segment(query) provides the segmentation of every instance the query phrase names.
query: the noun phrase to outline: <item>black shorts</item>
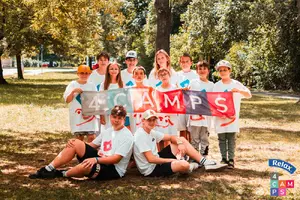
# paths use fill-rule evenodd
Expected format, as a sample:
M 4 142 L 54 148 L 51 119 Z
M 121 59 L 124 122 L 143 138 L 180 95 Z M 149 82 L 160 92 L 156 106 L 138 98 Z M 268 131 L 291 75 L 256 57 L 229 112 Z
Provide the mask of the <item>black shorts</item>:
M 154 177 L 160 177 L 169 176 L 173 174 L 174 174 L 171 167 L 171 162 L 168 163 L 158 164 L 157 163 L 155 168 L 150 175 L 147 176 Z M 159 152 L 158 153 L 161 158 L 171 158 L 176 159 L 175 155 L 172 153 L 170 145 L 169 145 L 163 149 Z
M 113 164 L 109 165 L 101 164 L 94 164 L 90 173 L 88 176 L 90 178 L 100 180 L 108 180 L 120 178 L 120 176 L 116 170 L 114 165 Z M 77 158 L 80 163 L 84 161 L 84 160 L 88 158 L 99 157 L 98 155 L 98 151 L 89 145 L 87 144 L 85 144 L 86 148 L 85 149 L 85 153 L 82 158 L 77 155 Z

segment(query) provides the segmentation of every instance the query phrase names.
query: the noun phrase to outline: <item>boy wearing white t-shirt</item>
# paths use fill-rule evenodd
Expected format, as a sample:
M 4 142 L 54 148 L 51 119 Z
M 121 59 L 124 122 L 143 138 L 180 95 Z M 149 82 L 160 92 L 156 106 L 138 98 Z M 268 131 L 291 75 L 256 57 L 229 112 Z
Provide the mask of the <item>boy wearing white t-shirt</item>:
M 134 140 L 131 132 L 124 126 L 124 122 L 126 114 L 126 111 L 123 106 L 115 106 L 111 112 L 110 119 L 112 127 L 102 132 L 96 139 L 89 143 L 85 143 L 76 139 L 70 140 L 67 145 L 50 164 L 40 169 L 35 173 L 28 176 L 33 179 L 40 178 L 73 177 L 81 177 L 85 176 L 97 180 L 107 180 L 120 178 L 124 176 L 132 153 L 133 143 Z M 64 170 L 55 170 L 59 167 L 66 164 L 71 161 L 75 155 L 80 163 L 74 167 L 66 171 Z M 100 150 L 98 150 L 100 146 Z
M 126 53 L 125 63 L 126 63 L 127 68 L 122 70 L 121 72 L 121 76 L 124 83 L 124 87 L 131 87 L 135 85 L 136 84 L 134 79 L 133 76 L 133 71 L 136 67 L 138 62 L 137 53 L 136 51 L 131 50 Z M 143 84 L 146 85 L 148 85 L 147 80 L 147 76 L 145 76 L 143 80 Z
M 241 100 L 243 98 L 251 98 L 251 94 L 250 90 L 243 85 L 243 84 L 238 81 L 231 79 L 230 75 L 232 67 L 230 63 L 226 60 L 222 60 L 217 63 L 215 68 L 219 73 L 221 80 L 215 83 L 214 87 L 213 92 L 233 92 L 233 96 L 235 111 L 235 116 L 229 117 L 230 118 L 224 117 L 215 117 L 215 130 L 218 134 L 219 146 L 222 158 L 221 163 L 228 163 L 228 168 L 232 169 L 234 168 L 235 146 L 236 135 L 239 131 L 239 116 Z
M 100 89 L 101 83 L 103 83 L 105 79 L 105 75 L 107 67 L 108 67 L 110 58 L 109 54 L 105 52 L 101 52 L 96 58 L 97 58 L 97 64 L 93 66 L 93 70 L 92 73 L 87 81 L 93 83 L 96 87 L 98 92 Z M 96 115 L 97 121 L 99 128 L 96 134 L 99 135 L 101 131 L 100 115 Z
M 158 131 L 154 130 L 158 117 L 155 111 L 149 109 L 142 114 L 142 127 L 137 130 L 134 135 L 134 158 L 139 171 L 145 176 L 154 177 L 169 176 L 177 172 L 182 173 L 190 172 L 199 167 L 204 166 L 206 170 L 218 170 L 223 169 L 228 165 L 219 165 L 214 161 L 208 160 L 200 155 L 191 145 L 184 137 L 180 137 L 172 135 L 162 133 Z M 166 147 L 159 152 L 158 152 L 157 148 L 157 144 L 161 141 L 168 141 L 172 143 Z M 183 159 L 187 155 L 195 161 L 195 162 L 190 163 Z
M 69 105 L 69 115 L 71 131 L 74 136 L 78 139 L 83 140 L 85 135 L 87 136 L 87 141 L 90 142 L 96 137 L 96 133 L 98 130 L 98 124 L 97 120 L 95 116 L 85 116 L 82 114 L 82 110 L 80 94 L 84 91 L 97 91 L 95 85 L 91 83 L 87 82 L 88 78 L 91 73 L 89 66 L 84 65 L 80 65 L 77 70 L 78 80 L 73 81 L 69 84 L 66 89 L 63 96 L 65 100 Z
M 199 77 L 195 71 L 196 70 L 192 70 L 191 67 L 193 63 L 192 58 L 188 53 L 184 53 L 180 58 L 180 65 L 182 70 L 181 70 L 177 72 L 178 80 L 177 84 L 179 88 L 187 88 L 190 84 L 191 81 L 195 79 L 198 79 Z M 184 114 L 180 114 L 179 116 L 178 114 L 178 131 L 180 131 L 180 136 L 184 137 L 189 141 L 191 141 L 190 135 L 188 131 L 188 118 L 189 116 Z
M 191 115 L 189 116 L 189 120 L 191 139 L 191 143 L 194 148 L 199 151 L 200 151 L 201 155 L 206 156 L 208 155 L 209 139 L 208 141 L 209 134 L 208 130 L 209 122 L 209 118 L 208 116 L 198 115 Z M 201 61 L 196 64 L 197 73 L 198 73 L 200 78 L 192 80 L 190 84 L 190 88 L 188 89 L 192 90 L 204 92 L 211 92 L 213 91 L 214 83 L 210 82 L 207 78 L 209 74 L 209 64 L 205 61 Z M 201 146 L 199 150 L 199 145 Z
M 92 83 L 96 86 L 98 91 L 100 90 L 100 84 L 104 81 L 105 77 L 106 69 L 109 63 L 109 59 L 110 59 L 109 55 L 105 52 L 101 52 L 98 56 L 97 54 L 97 63 L 95 68 L 94 66 L 92 73 L 89 78 L 88 81 Z
M 127 68 L 122 70 L 121 73 L 122 80 L 124 84 L 124 87 L 131 87 L 135 85 L 136 85 L 135 79 L 133 77 L 133 71 L 136 67 L 138 62 L 137 53 L 136 51 L 131 50 L 126 53 L 125 61 Z M 125 122 L 125 126 L 129 127 L 133 126 L 130 123 L 130 116 L 127 116 Z M 147 76 L 144 76 L 143 83 L 147 85 Z

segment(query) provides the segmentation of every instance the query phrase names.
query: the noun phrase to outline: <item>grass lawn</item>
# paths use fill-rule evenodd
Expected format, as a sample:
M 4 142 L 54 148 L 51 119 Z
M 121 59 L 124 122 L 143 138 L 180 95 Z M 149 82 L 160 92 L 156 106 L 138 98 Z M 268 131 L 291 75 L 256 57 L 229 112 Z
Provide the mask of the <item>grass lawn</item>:
M 278 199 L 270 196 L 270 173 L 276 170 L 281 174 L 280 179 L 295 180 L 295 188 L 287 191 L 287 199 L 295 199 L 300 198 L 300 175 L 299 168 L 293 176 L 280 169 L 268 167 L 268 159 L 275 158 L 287 161 L 300 168 L 300 104 L 295 104 L 295 100 L 278 99 L 260 96 L 255 96 L 251 99 L 243 101 L 241 112 L 241 132 L 237 137 L 236 160 L 236 169 L 213 173 L 206 173 L 200 169 L 189 175 L 179 175 L 167 178 L 144 178 L 134 169 L 130 169 L 125 177 L 119 180 L 99 182 L 83 179 L 32 180 L 28 178 L 28 174 L 49 163 L 64 146 L 67 140 L 72 137 L 69 131 L 68 107 L 64 102 L 62 96 L 66 86 L 71 81 L 77 77 L 71 73 L 47 73 L 42 75 L 32 76 L 25 76 L 26 81 L 8 78 L 9 85 L 0 85 L 0 195 L 0 199 Z M 220 160 L 217 137 L 213 132 L 210 137 L 210 158 Z M 75 161 L 68 166 L 76 165 Z

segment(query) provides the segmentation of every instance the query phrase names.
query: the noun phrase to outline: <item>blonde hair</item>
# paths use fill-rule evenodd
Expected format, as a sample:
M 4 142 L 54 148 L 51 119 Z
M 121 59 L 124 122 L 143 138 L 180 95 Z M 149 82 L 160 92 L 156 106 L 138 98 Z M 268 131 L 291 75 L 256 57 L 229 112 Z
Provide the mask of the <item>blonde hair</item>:
M 123 82 L 121 76 L 121 69 L 120 64 L 116 63 L 111 63 L 107 66 L 106 71 L 104 83 L 104 90 L 107 90 L 108 89 L 111 82 L 111 75 L 109 74 L 109 70 L 110 66 L 115 65 L 117 65 L 119 70 L 119 72 L 116 78 L 117 80 L 117 81 L 119 88 L 123 88 Z
M 172 72 L 171 71 L 172 67 L 171 66 L 171 62 L 170 57 L 166 51 L 162 49 L 161 49 L 157 51 L 155 55 L 154 64 L 153 63 L 154 67 L 154 75 L 157 79 L 158 74 L 157 73 L 160 68 L 159 64 L 157 62 L 157 55 L 161 53 L 165 55 L 167 59 L 167 68 L 170 72 L 170 77 Z

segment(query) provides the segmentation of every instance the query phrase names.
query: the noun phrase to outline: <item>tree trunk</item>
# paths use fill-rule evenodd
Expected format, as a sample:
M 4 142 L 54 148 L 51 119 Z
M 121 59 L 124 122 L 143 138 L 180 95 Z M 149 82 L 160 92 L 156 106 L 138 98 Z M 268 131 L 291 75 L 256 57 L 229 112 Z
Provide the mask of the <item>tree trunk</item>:
M 296 0 L 296 4 L 298 11 L 297 17 L 298 19 L 298 25 L 300 28 L 300 0 Z
M 23 72 L 21 64 L 21 53 L 19 52 L 16 56 L 17 67 L 18 75 L 18 79 L 24 79 L 23 74 Z
M 90 68 L 91 70 L 92 68 L 92 57 L 89 57 L 88 62 L 89 60 L 88 65 Z
M 156 51 L 163 49 L 170 54 L 170 36 L 172 24 L 171 21 L 171 8 L 169 2 L 169 0 L 155 0 L 155 5 L 157 16 L 157 27 L 156 46 Z
M 2 66 L 1 55 L 0 58 L 0 84 L 8 84 L 6 80 L 4 78 L 3 74 L 3 70 Z

